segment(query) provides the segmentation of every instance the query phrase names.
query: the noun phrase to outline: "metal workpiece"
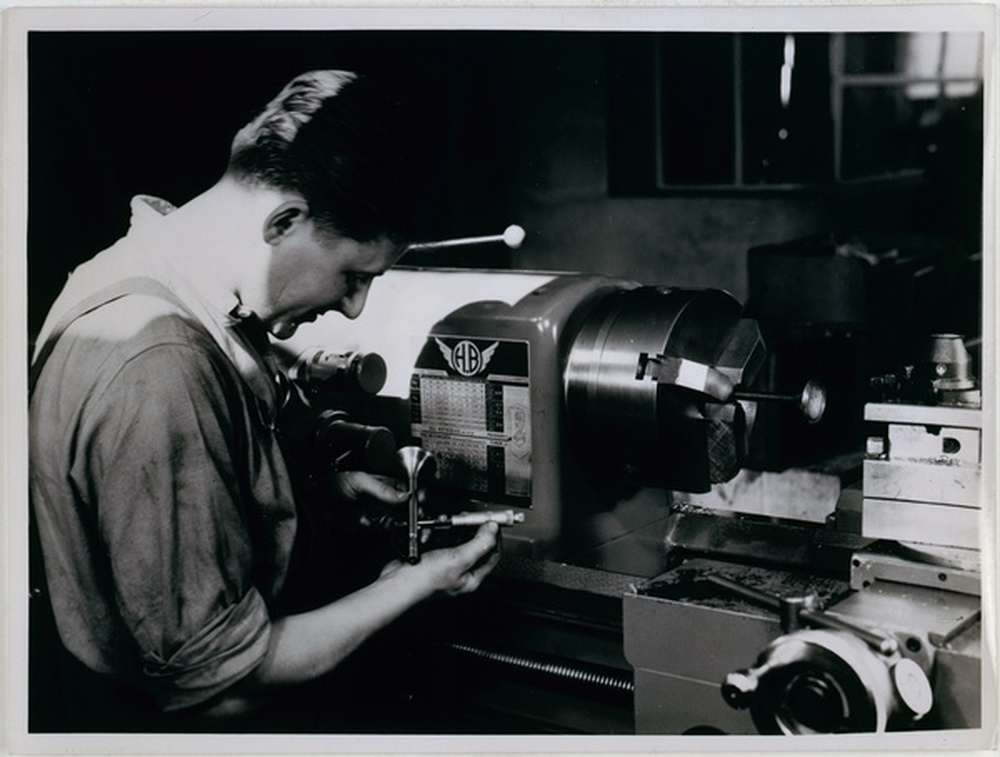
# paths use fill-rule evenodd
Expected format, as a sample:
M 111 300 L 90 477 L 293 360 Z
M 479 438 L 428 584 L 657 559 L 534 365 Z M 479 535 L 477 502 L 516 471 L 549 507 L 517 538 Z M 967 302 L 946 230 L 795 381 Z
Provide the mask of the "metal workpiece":
M 813 380 L 808 380 L 799 394 L 780 394 L 768 392 L 756 392 L 745 390 L 736 391 L 733 395 L 736 399 L 747 401 L 764 402 L 780 402 L 791 403 L 795 405 L 804 419 L 811 424 L 818 423 L 823 417 L 826 411 L 827 397 L 826 389 L 820 382 Z

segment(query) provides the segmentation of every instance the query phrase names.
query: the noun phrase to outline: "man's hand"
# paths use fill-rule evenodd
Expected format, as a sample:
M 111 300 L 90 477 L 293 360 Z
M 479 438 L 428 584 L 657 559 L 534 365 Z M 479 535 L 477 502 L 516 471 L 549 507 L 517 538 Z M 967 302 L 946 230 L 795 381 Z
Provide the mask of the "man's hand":
M 392 561 L 381 572 L 381 579 L 408 574 L 408 578 L 418 582 L 425 582 L 429 594 L 441 593 L 452 596 L 470 593 L 478 589 L 484 579 L 493 570 L 500 558 L 498 528 L 496 523 L 486 523 L 478 529 L 474 537 L 465 543 L 452 547 L 428 551 L 421 556 L 421 562 L 412 565 L 401 561 Z
M 337 473 L 332 477 L 331 486 L 335 497 L 351 502 L 373 501 L 395 506 L 406 502 L 408 495 L 408 491 L 402 482 L 394 479 L 382 477 L 360 471 Z

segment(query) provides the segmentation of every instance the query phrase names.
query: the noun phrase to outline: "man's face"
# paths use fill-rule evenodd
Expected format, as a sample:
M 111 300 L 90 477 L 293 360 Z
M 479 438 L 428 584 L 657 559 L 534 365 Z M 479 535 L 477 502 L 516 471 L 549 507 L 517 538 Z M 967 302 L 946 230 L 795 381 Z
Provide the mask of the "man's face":
M 395 262 L 401 251 L 398 245 L 384 238 L 364 243 L 318 230 L 312 219 L 304 219 L 274 247 L 273 263 L 269 272 L 267 306 L 258 310 L 257 314 L 277 339 L 291 338 L 299 324 L 312 321 L 321 314 L 335 310 L 352 319 L 357 317 L 363 309 L 372 280 L 383 273 Z

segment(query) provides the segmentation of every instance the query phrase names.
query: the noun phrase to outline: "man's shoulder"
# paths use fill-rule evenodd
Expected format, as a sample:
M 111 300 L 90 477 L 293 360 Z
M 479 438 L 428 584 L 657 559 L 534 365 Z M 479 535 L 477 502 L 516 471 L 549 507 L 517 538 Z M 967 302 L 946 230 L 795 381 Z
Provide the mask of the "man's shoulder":
M 66 331 L 67 336 L 95 341 L 105 341 L 120 348 L 132 344 L 140 344 L 153 340 L 189 342 L 201 342 L 206 329 L 177 302 L 149 293 L 133 293 L 106 303 L 77 319 Z
M 66 328 L 48 359 L 56 370 L 47 373 L 52 376 L 72 376 L 78 385 L 105 386 L 123 371 L 147 370 L 162 374 L 188 366 L 201 365 L 205 371 L 216 375 L 226 359 L 203 325 L 176 303 L 148 294 L 130 294 L 105 304 L 78 318 Z
M 81 316 L 67 327 L 49 355 L 32 394 L 32 416 L 39 439 L 59 436 L 86 415 L 96 417 L 119 405 L 131 407 L 149 405 L 149 412 L 169 412 L 169 396 L 188 396 L 197 389 L 221 396 L 238 390 L 224 356 L 203 328 L 175 304 L 149 295 L 129 295 Z

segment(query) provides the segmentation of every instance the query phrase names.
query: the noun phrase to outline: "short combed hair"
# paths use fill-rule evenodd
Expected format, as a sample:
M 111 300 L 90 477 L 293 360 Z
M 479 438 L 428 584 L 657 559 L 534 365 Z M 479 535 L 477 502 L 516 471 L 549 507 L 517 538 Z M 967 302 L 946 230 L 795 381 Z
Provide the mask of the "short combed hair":
M 305 73 L 292 80 L 256 117 L 236 134 L 231 146 L 228 173 L 243 183 L 268 185 L 302 194 L 320 228 L 362 242 L 385 238 L 401 243 L 408 241 L 413 234 L 416 179 L 404 138 L 407 119 L 402 101 L 371 77 L 347 71 L 324 70 Z

